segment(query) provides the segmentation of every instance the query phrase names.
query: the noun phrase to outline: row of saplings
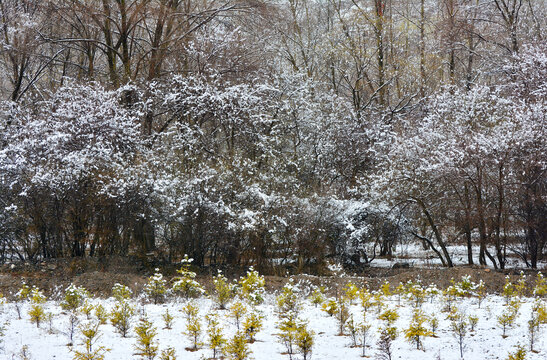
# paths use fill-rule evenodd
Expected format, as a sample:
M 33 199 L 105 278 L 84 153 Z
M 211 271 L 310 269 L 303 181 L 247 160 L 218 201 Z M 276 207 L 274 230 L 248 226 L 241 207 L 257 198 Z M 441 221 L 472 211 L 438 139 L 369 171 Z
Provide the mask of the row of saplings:
M 374 312 L 382 324 L 378 332 L 377 347 L 380 357 L 391 360 L 393 356 L 393 341 L 399 336 L 399 330 L 394 325 L 399 316 L 396 309 L 386 305 L 388 297 L 400 304 L 403 299 L 413 306 L 413 316 L 408 328 L 403 329 L 404 337 L 418 349 L 423 349 L 423 339 L 436 333 L 440 320 L 434 315 L 426 315 L 422 309 L 422 303 L 442 295 L 446 316 L 450 321 L 450 329 L 457 341 L 462 358 L 467 332 L 474 331 L 479 319 L 476 315 L 464 316 L 456 307 L 457 299 L 476 296 L 479 309 L 486 295 L 486 289 L 483 282 L 473 283 L 468 276 L 440 291 L 436 286 L 423 287 L 419 282 L 408 282 L 392 288 L 387 281 L 376 291 L 360 288 L 350 282 L 333 297 L 327 299 L 324 288 L 312 287 L 309 291 L 309 301 L 337 320 L 340 334 L 350 336 L 353 347 L 362 347 L 362 356 L 367 356 L 367 348 L 374 335 L 369 319 Z M 264 318 L 256 306 L 264 301 L 264 278 L 251 268 L 244 277 L 231 283 L 220 273 L 213 278 L 214 290 L 212 294 L 219 310 L 227 310 L 237 330 L 232 338 L 226 339 L 218 312 L 211 312 L 205 316 L 207 327 L 203 332 L 197 306 L 191 301 L 187 301 L 182 309 L 186 323 L 185 333 L 192 345 L 185 350 L 194 351 L 201 347 L 204 333 L 213 358 L 224 356 L 229 359 L 246 360 L 251 354 L 249 347 L 262 327 Z M 74 334 L 79 329 L 84 340 L 83 347 L 73 350 L 75 360 L 102 360 L 109 349 L 96 344 L 99 334 L 99 327 L 109 321 L 123 337 L 127 336 L 133 326 L 136 337 L 135 355 L 150 360 L 157 358 L 164 360 L 176 359 L 175 349 L 171 348 L 160 350 L 156 340 L 157 330 L 148 319 L 143 307 L 139 312 L 130 302 L 131 290 L 123 285 L 115 284 L 112 293 L 116 303 L 109 313 L 101 304 L 91 305 L 86 289 L 72 285 L 67 288 L 61 306 L 70 313 L 66 332 L 72 345 Z M 299 317 L 302 307 L 303 289 L 293 283 L 292 278 L 282 289 L 276 300 L 278 318 L 277 325 L 277 337 L 291 360 L 295 354 L 299 354 L 306 360 L 310 358 L 314 342 L 315 333 L 309 329 L 308 322 Z M 195 273 L 190 270 L 191 259 L 185 258 L 171 288 L 158 270 L 150 279 L 144 288 L 144 299 L 154 303 L 162 302 L 172 293 L 177 293 L 187 299 L 200 297 L 206 293 L 203 288 L 195 279 Z M 507 329 L 513 326 L 518 315 L 522 297 L 527 294 L 526 276 L 522 275 L 515 285 L 507 279 L 503 291 L 506 306 L 504 312 L 496 318 L 505 338 Z M 532 352 L 542 325 L 547 323 L 547 309 L 543 299 L 547 296 L 547 284 L 541 273 L 538 273 L 532 295 L 536 298 L 528 324 L 529 348 Z M 37 289 L 24 285 L 15 296 L 15 306 L 21 318 L 21 304 L 26 300 L 30 301 L 29 317 L 39 327 L 41 322 L 49 320 L 51 330 L 51 315 L 46 313 L 43 307 L 46 297 Z M 358 300 L 363 308 L 361 319 L 355 319 L 349 307 Z M 508 360 L 525 359 L 526 349 L 520 345 L 515 352 L 509 355 Z M 162 315 L 166 329 L 171 329 L 174 317 L 167 310 Z M 79 324 L 77 313 L 84 314 L 89 321 Z M 139 322 L 135 326 L 133 320 L 138 311 L 140 316 Z

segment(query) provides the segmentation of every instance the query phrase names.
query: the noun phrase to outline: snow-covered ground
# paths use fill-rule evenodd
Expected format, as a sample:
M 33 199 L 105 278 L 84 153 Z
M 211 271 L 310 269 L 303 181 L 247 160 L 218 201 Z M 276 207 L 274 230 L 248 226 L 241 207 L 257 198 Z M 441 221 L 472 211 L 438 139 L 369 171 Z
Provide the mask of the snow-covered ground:
M 46 311 L 53 314 L 52 329 L 47 321 L 39 328 L 29 321 L 28 311 L 30 307 L 28 303 L 23 305 L 22 319 L 18 319 L 14 303 L 3 304 L 0 316 L 0 324 L 4 324 L 5 330 L 0 352 L 0 359 L 17 359 L 22 347 L 26 345 L 33 360 L 59 360 L 72 359 L 74 354 L 67 345 L 69 341 L 66 333 L 70 313 L 63 310 L 56 302 L 48 301 L 45 305 Z M 528 346 L 528 323 L 534 299 L 526 298 L 521 299 L 522 305 L 514 326 L 508 329 L 506 338 L 502 337 L 502 331 L 497 322 L 497 316 L 507 309 L 501 296 L 489 295 L 482 303 L 479 309 L 477 298 L 463 298 L 455 305 L 468 316 L 473 315 L 479 318 L 476 330 L 467 334 L 464 342 L 465 346 L 464 359 L 505 359 L 517 344 Z M 442 309 L 444 305 L 440 297 L 436 297 L 423 303 L 422 308 L 426 314 L 436 316 L 439 321 L 437 337 L 424 338 L 424 351 L 418 350 L 404 339 L 403 330 L 408 328 L 412 314 L 412 304 L 404 300 L 399 304 L 397 296 L 390 296 L 385 302 L 386 308 L 396 309 L 400 316 L 395 325 L 400 332 L 393 345 L 393 359 L 423 360 L 428 359 L 460 359 L 458 343 L 450 328 L 450 323 Z M 184 349 L 192 345 L 185 335 L 185 318 L 181 311 L 185 301 L 174 301 L 159 305 L 135 303 L 139 313 L 145 312 L 158 329 L 157 341 L 161 350 L 169 346 L 175 348 L 178 359 L 207 359 L 213 356 L 206 343 L 206 337 L 200 350 L 193 352 Z M 338 336 L 338 322 L 308 300 L 304 300 L 300 318 L 309 320 L 309 328 L 316 333 L 312 359 L 360 359 L 362 348 L 352 348 L 349 336 Z M 257 341 L 250 345 L 253 359 L 260 360 L 289 359 L 282 344 L 278 343 L 276 324 L 279 318 L 276 312 L 275 295 L 269 294 L 263 304 L 256 306 L 264 319 L 264 328 L 257 334 Z M 131 331 L 126 339 L 117 333 L 112 325 L 106 324 L 99 327 L 101 334 L 96 346 L 101 345 L 110 349 L 104 357 L 108 360 L 125 360 L 134 358 L 135 333 Z M 216 311 L 220 315 L 226 337 L 236 332 L 228 310 L 217 310 L 211 299 L 202 298 L 194 301 L 199 306 L 202 328 L 206 329 L 205 314 Z M 379 329 L 383 322 L 378 320 L 376 310 L 368 309 L 367 321 L 372 324 L 371 346 L 365 351 L 374 359 L 378 352 L 377 342 Z M 536 352 L 529 352 L 526 359 L 547 359 L 547 325 L 540 325 L 544 332 L 537 337 Z M 162 317 L 167 308 L 175 318 L 172 329 L 164 329 L 164 321 Z M 363 309 L 357 300 L 350 308 L 357 322 L 363 318 Z M 111 299 L 92 299 L 92 303 L 102 303 L 108 310 L 115 302 Z M 74 349 L 82 349 L 82 337 L 77 334 Z M 85 323 L 85 315 L 79 314 L 79 319 Z M 137 315 L 132 322 L 137 324 Z M 292 357 L 301 359 L 300 354 Z
M 437 267 L 442 265 L 440 260 L 433 250 L 424 250 L 420 244 L 414 242 L 406 244 L 399 244 L 394 252 L 394 256 L 390 259 L 381 258 L 377 258 L 372 261 L 371 265 L 375 267 L 390 267 L 399 262 L 407 262 L 410 266 L 427 268 L 432 267 Z M 454 265 L 464 265 L 468 264 L 467 255 L 467 247 L 464 245 L 448 245 L 447 250 L 450 255 Z M 526 265 L 522 259 L 514 256 L 507 256 L 506 261 L 506 268 L 515 268 L 519 269 L 526 268 Z M 473 257 L 475 264 L 479 264 L 479 247 L 473 246 Z M 547 269 L 547 261 L 540 261 L 538 264 L 538 269 Z M 492 246 L 489 250 L 491 254 L 495 254 L 495 250 Z M 487 259 L 487 266 L 493 268 L 492 263 Z

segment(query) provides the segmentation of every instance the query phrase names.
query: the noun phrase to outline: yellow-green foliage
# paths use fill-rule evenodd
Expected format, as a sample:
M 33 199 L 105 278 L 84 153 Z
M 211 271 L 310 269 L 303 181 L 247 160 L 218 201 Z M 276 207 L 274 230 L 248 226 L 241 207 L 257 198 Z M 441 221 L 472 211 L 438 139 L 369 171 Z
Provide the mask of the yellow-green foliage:
M 112 291 L 112 295 L 118 302 L 122 301 L 131 299 L 132 293 L 131 289 L 127 286 L 117 283 L 113 286 Z
M 157 334 L 156 330 L 148 319 L 142 318 L 139 323 L 135 328 L 135 332 L 137 337 L 137 343 L 135 346 L 135 355 L 139 356 L 143 359 L 148 360 L 153 360 L 156 356 L 158 352 L 158 346 L 154 339 Z
M 382 292 L 378 291 L 374 291 L 372 294 L 372 305 L 376 306 L 378 312 L 380 312 L 382 308 L 384 305 L 384 298 Z
M 129 304 L 128 300 L 117 301 L 111 313 L 111 323 L 122 336 L 126 337 L 129 330 L 131 326 L 131 319 L 135 313 L 135 308 Z
M 378 320 L 379 319 L 387 323 L 387 327 L 391 327 L 394 323 L 399 317 L 399 315 L 396 310 L 392 309 L 387 309 L 378 316 Z
M 544 302 L 540 301 L 536 301 L 533 306 L 532 310 L 533 314 L 537 317 L 539 323 L 542 324 L 547 324 L 547 308 Z
M 251 267 L 250 268 L 246 275 L 240 278 L 239 283 L 239 288 L 241 296 L 247 299 L 254 304 L 261 304 L 264 300 L 264 290 L 265 282 L 264 277 Z
M 46 298 L 40 290 L 35 287 L 33 287 L 28 296 L 31 302 L 31 307 L 28 313 L 31 321 L 35 323 L 39 327 L 41 322 L 45 321 L 47 319 L 47 315 L 43 307 L 43 302 L 45 304 Z
M 527 290 L 527 286 L 526 281 L 527 283 L 527 278 L 525 274 L 521 271 L 519 278 L 516 285 L 515 286 L 515 291 L 516 295 L 520 297 L 524 297 L 526 294 Z
M 36 327 L 40 327 L 40 323 L 46 320 L 47 319 L 47 315 L 42 305 L 40 304 L 32 304 L 30 309 L 28 313 L 31 321 L 32 322 L 36 323 Z
M 439 323 L 438 318 L 433 315 L 428 318 L 429 325 L 431 326 L 432 336 L 436 336 L 436 330 L 438 329 Z
M 464 275 L 459 282 L 455 284 L 455 285 L 457 291 L 457 295 L 461 297 L 469 297 L 472 295 L 476 288 L 476 284 L 474 284 L 471 280 L 471 279 L 470 275 Z
M 88 320 L 90 319 L 94 308 L 93 304 L 92 304 L 86 299 L 79 308 L 78 310 L 83 314 L 85 315 Z
M 279 331 L 277 335 L 279 341 L 285 346 L 287 352 L 291 357 L 294 352 L 294 347 L 296 340 L 297 332 L 298 328 L 297 323 L 297 318 L 290 313 L 286 316 L 282 317 L 277 324 Z
M 28 299 L 30 295 L 31 289 L 27 284 L 23 282 L 20 289 L 19 290 L 16 294 L 15 297 L 17 301 L 23 301 Z
M 326 312 L 329 316 L 333 316 L 337 312 L 338 308 L 338 304 L 335 298 L 330 298 L 322 304 L 322 310 Z
M 503 336 L 505 337 L 507 328 L 512 326 L 513 325 L 516 318 L 516 313 L 512 310 L 514 309 L 507 308 L 501 315 L 497 317 L 498 324 L 499 324 L 503 331 Z
M 234 296 L 234 286 L 228 282 L 227 278 L 223 276 L 221 270 L 218 270 L 217 276 L 213 278 L 213 282 L 215 290 L 215 299 L 220 309 L 225 309 L 228 303 Z
M 195 272 L 191 271 L 191 263 L 194 261 L 185 254 L 185 255 L 181 262 L 181 268 L 178 270 L 179 276 L 174 278 L 174 282 L 172 287 L 173 291 L 182 293 L 185 298 L 196 298 L 206 293 L 201 285 L 195 280 L 196 274 Z
M 308 329 L 307 324 L 300 324 L 297 328 L 295 340 L 295 344 L 299 352 L 302 356 L 304 360 L 310 359 L 314 343 L 314 339 L 315 333 L 311 330 Z
M 536 279 L 535 285 L 533 291 L 533 295 L 537 297 L 542 298 L 547 296 L 547 282 L 541 272 L 538 272 Z
M 254 343 L 256 334 L 262 329 L 263 324 L 261 316 L 254 312 L 251 312 L 245 319 L 243 323 L 243 330 L 248 339 L 250 343 Z
M 184 333 L 189 339 L 192 343 L 192 349 L 197 350 L 200 345 L 200 339 L 202 330 L 198 315 L 199 315 L 198 307 L 191 303 L 189 303 L 183 308 L 186 318 L 186 332 Z
M 344 297 L 348 299 L 351 305 L 352 303 L 353 305 L 353 301 L 358 298 L 359 294 L 359 288 L 351 282 L 348 282 L 344 288 Z
M 426 292 L 424 288 L 422 286 L 420 282 L 415 283 L 411 281 L 409 281 L 406 285 L 406 291 L 408 299 L 410 300 L 413 305 L 413 306 L 417 308 L 421 306 L 425 300 L 426 296 Z
M 95 307 L 95 315 L 101 325 L 106 324 L 108 320 L 108 313 L 105 308 L 102 304 L 97 304 Z
M 149 278 L 147 283 L 144 287 L 144 291 L 148 298 L 154 302 L 154 305 L 158 303 L 163 302 L 167 292 L 167 283 L 165 279 L 164 280 L 162 275 L 157 267 L 154 274 Z
M 390 284 L 387 280 L 381 285 L 380 290 L 380 291 L 384 297 L 386 297 L 391 296 L 390 285 Z
M 100 337 L 98 329 L 99 324 L 86 323 L 81 328 L 82 335 L 84 338 L 84 351 L 75 351 L 74 354 L 73 360 L 104 360 L 105 354 L 109 350 L 102 346 L 94 346 L 96 342 Z
M 349 307 L 347 301 L 344 297 L 342 297 L 338 300 L 338 304 L 336 313 L 336 317 L 338 321 L 339 327 L 339 334 L 343 336 L 344 332 L 345 325 L 349 317 Z
M 293 279 L 289 279 L 288 283 L 285 284 L 281 291 L 281 294 L 276 298 L 277 308 L 278 313 L 282 314 L 290 311 L 296 314 L 300 311 L 300 300 L 298 294 L 298 292 L 293 283 Z
M 364 288 L 359 292 L 359 296 L 361 303 L 361 304 L 365 313 L 368 311 L 373 304 L 372 299 L 372 294 L 365 288 Z
M 468 318 L 470 329 L 472 331 L 474 331 L 478 323 L 479 319 L 477 316 L 470 315 Z
M 169 313 L 169 309 L 166 309 L 165 313 L 162 314 L 162 317 L 164 321 L 165 327 L 167 329 L 171 329 L 174 317 Z
M 242 302 L 238 301 L 234 303 L 233 303 L 231 307 L 230 308 L 230 315 L 234 320 L 236 326 L 239 331 L 241 320 L 247 311 L 246 307 L 245 306 Z
M 510 280 L 509 276 L 506 276 L 506 278 L 502 293 L 505 299 L 507 305 L 514 295 L 515 297 L 516 291 L 515 287 L 513 284 Z
M 423 312 L 417 309 L 414 311 L 412 319 L 408 329 L 404 330 L 405 338 L 412 344 L 416 345 L 416 349 L 423 349 L 423 337 L 433 336 L 433 332 L 427 329 L 424 325 L 427 319 Z
M 209 344 L 209 348 L 213 351 L 213 358 L 216 359 L 218 354 L 222 349 L 226 342 L 226 340 L 223 335 L 223 330 L 218 319 L 218 315 L 214 313 L 206 315 L 207 325 L 208 323 L 207 330 L 207 336 Z
M 248 344 L 245 337 L 245 333 L 239 331 L 229 340 L 224 348 L 224 352 L 227 357 L 227 359 L 232 360 L 244 360 L 248 359 L 251 354 Z
M 451 312 L 453 308 L 453 305 L 457 298 L 459 293 L 458 289 L 453 285 L 449 285 L 443 292 L 443 298 L 447 307 L 445 309 L 449 312 Z
M 324 302 L 326 298 L 324 294 L 325 289 L 323 288 L 325 287 L 316 287 L 312 292 L 309 298 L 310 302 L 316 307 Z
M 348 331 L 350 337 L 352 341 L 352 345 L 353 347 L 357 346 L 357 338 L 359 331 L 359 325 L 354 319 L 353 314 L 351 314 L 347 322 L 346 323 L 346 327 Z
M 176 360 L 176 353 L 174 348 L 170 347 L 169 347 L 161 351 L 160 358 L 158 359 L 163 360 Z
M 89 293 L 86 289 L 82 287 L 78 287 L 72 284 L 65 289 L 64 300 L 60 304 L 63 309 L 68 310 L 75 310 L 83 305 L 84 301 L 89 297 Z
M 507 360 L 525 360 L 526 358 L 526 351 L 524 347 L 520 345 L 517 345 L 517 347 L 516 351 L 509 354 Z

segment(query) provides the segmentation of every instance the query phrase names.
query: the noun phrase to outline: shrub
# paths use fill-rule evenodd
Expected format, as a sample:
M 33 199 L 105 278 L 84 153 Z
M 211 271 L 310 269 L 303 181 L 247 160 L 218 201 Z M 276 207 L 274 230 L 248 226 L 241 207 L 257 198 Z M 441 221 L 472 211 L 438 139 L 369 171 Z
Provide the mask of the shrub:
M 200 339 L 202 330 L 198 315 L 199 315 L 199 309 L 193 303 L 189 303 L 183 308 L 186 318 L 186 330 L 185 334 L 191 342 L 192 344 L 191 350 L 194 351 L 198 349 L 200 345 Z
M 349 311 L 347 301 L 344 297 L 341 297 L 338 302 L 337 310 L 336 313 L 336 317 L 338 322 L 339 328 L 339 334 L 343 336 L 344 332 L 345 325 L 349 317 Z
M 113 286 L 112 290 L 112 294 L 115 299 L 119 302 L 130 299 L 132 295 L 132 293 L 131 289 L 127 286 L 117 283 Z
M 130 329 L 131 325 L 131 319 L 135 313 L 135 308 L 129 304 L 128 300 L 117 301 L 111 313 L 111 323 L 122 336 L 126 337 Z
M 457 314 L 451 321 L 451 325 L 450 327 L 452 331 L 458 342 L 460 353 L 460 357 L 463 358 L 464 346 L 465 337 L 467 333 L 467 323 L 463 315 Z
M 299 353 L 303 356 L 303 360 L 307 360 L 311 358 L 312 349 L 314 344 L 314 337 L 315 333 L 307 328 L 307 324 L 303 323 L 296 327 L 297 329 L 295 343 Z
M 191 263 L 194 261 L 185 254 L 184 258 L 181 261 L 181 268 L 178 270 L 179 276 L 173 279 L 174 282 L 172 287 L 173 291 L 182 293 L 186 299 L 190 298 L 194 298 L 204 295 L 205 291 L 201 285 L 195 280 L 196 274 L 195 272 L 191 271 Z
M 542 298 L 547 296 L 547 282 L 541 272 L 538 272 L 536 279 L 535 285 L 533 291 L 533 295 L 537 297 Z
M 379 359 L 391 360 L 393 353 L 392 345 L 393 347 L 393 342 L 397 337 L 397 328 L 390 326 L 386 326 L 380 330 L 379 339 L 377 344 L 379 352 Z
M 233 298 L 234 294 L 234 286 L 228 282 L 227 277 L 223 276 L 221 270 L 218 270 L 217 276 L 213 278 L 213 282 L 215 290 L 215 299 L 220 309 L 224 310 L 229 301 Z
M 358 298 L 359 294 L 359 288 L 351 282 L 348 282 L 344 288 L 344 297 L 348 299 L 351 305 L 352 303 L 353 305 L 353 301 Z M 389 283 L 388 286 L 389 288 Z
M 105 308 L 102 304 L 97 304 L 95 307 L 95 315 L 100 325 L 106 324 L 108 320 L 108 314 Z
M 281 318 L 277 325 L 279 332 L 277 335 L 279 342 L 285 346 L 287 354 L 292 358 L 294 351 L 298 327 L 297 324 L 297 317 L 290 313 L 289 314 L 285 314 L 285 316 Z
M 248 344 L 245 338 L 245 334 L 239 330 L 226 344 L 224 348 L 224 352 L 229 360 L 244 360 L 248 359 L 251 353 L 250 348 L 249 350 Z
M 432 336 L 433 332 L 429 331 L 424 325 L 426 318 L 422 311 L 416 309 L 414 311 L 412 319 L 408 329 L 405 330 L 405 338 L 411 343 L 416 345 L 416 349 L 423 349 L 423 338 L 428 336 Z
M 316 307 L 321 304 L 325 301 L 324 288 L 322 287 L 316 287 L 312 292 L 309 299 L 312 304 Z
M 149 278 L 147 283 L 144 287 L 144 291 L 148 298 L 148 299 L 153 300 L 154 304 L 157 304 L 163 301 L 167 293 L 167 289 L 166 285 L 167 283 L 165 279 L 163 279 L 163 275 L 158 271 L 160 270 L 156 268 L 154 274 Z
M 256 334 L 261 330 L 263 325 L 262 319 L 257 313 L 251 312 L 246 318 L 243 323 L 243 330 L 248 339 L 250 343 L 254 343 Z
M 293 283 L 293 279 L 289 279 L 289 282 L 285 284 L 281 291 L 281 294 L 276 298 L 277 308 L 278 313 L 282 314 L 290 311 L 296 314 L 299 312 L 301 306 L 300 301 L 298 294 L 298 288 L 295 287 Z
M 31 307 L 28 313 L 30 317 L 31 322 L 35 322 L 37 327 L 40 327 L 40 323 L 47 319 L 47 314 L 44 309 L 42 304 L 46 302 L 46 298 L 41 291 L 37 287 L 33 287 L 28 296 L 29 296 L 31 303 Z
M 96 342 L 100 337 L 98 328 L 99 324 L 86 323 L 81 328 L 81 332 L 84 338 L 84 351 L 75 351 L 73 360 L 104 360 L 105 354 L 108 350 L 104 346 L 100 346 L 93 348 Z
M 135 346 L 135 355 L 139 356 L 143 359 L 148 360 L 153 360 L 156 356 L 158 352 L 158 345 L 156 344 L 154 339 L 157 334 L 157 332 L 150 321 L 146 318 L 141 318 L 139 324 L 135 327 L 135 331 L 137 338 L 137 343 Z
M 239 280 L 239 287 L 240 293 L 242 297 L 247 299 L 253 304 L 261 304 L 264 300 L 264 290 L 265 282 L 264 277 L 260 275 L 257 270 L 256 272 L 251 266 L 246 275 Z
M 242 302 L 238 301 L 237 300 L 230 308 L 230 314 L 234 320 L 236 326 L 239 331 L 240 327 L 240 324 L 241 320 L 247 311 L 246 307 L 245 306 Z
M 470 315 L 468 318 L 470 329 L 471 332 L 475 331 L 475 329 L 478 323 L 479 319 L 477 316 Z
M 169 313 L 169 309 L 166 309 L 165 313 L 162 314 L 162 317 L 164 321 L 165 327 L 165 329 L 171 329 L 174 317 Z
M 60 303 L 61 307 L 65 310 L 75 310 L 83 305 L 85 299 L 89 298 L 89 292 L 83 287 L 78 287 L 72 284 L 65 289 L 64 300 Z
M 161 354 L 160 355 L 160 360 L 176 360 L 176 356 L 175 349 L 171 347 L 167 347 L 169 348 L 162 350 Z
M 338 304 L 335 298 L 330 298 L 325 302 L 324 302 L 322 306 L 322 310 L 326 312 L 330 317 L 334 316 L 338 310 Z
M 507 360 L 525 360 L 526 356 L 526 351 L 523 346 L 519 345 L 517 345 L 517 348 L 515 352 L 509 354 Z
M 216 359 L 218 354 L 221 352 L 226 342 L 226 340 L 223 335 L 223 329 L 220 324 L 218 319 L 218 315 L 213 313 L 206 316 L 207 324 L 208 324 L 207 329 L 207 335 L 209 343 L 209 347 L 213 352 L 213 359 Z

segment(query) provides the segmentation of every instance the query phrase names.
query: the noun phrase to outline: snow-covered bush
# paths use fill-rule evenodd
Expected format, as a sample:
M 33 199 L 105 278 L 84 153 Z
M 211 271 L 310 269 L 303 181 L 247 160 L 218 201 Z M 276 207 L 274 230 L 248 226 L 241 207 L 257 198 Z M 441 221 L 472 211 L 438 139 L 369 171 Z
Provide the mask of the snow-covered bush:
M 190 270 L 191 264 L 194 261 L 185 254 L 184 258 L 181 261 L 181 267 L 178 271 L 179 275 L 173 279 L 172 291 L 179 292 L 183 294 L 186 299 L 191 298 L 195 298 L 204 295 L 205 291 L 201 285 L 195 279 L 196 273 Z
M 156 267 L 155 273 L 151 276 L 149 278 L 143 289 L 149 300 L 152 300 L 156 304 L 163 302 L 165 298 L 168 293 L 167 282 Z

